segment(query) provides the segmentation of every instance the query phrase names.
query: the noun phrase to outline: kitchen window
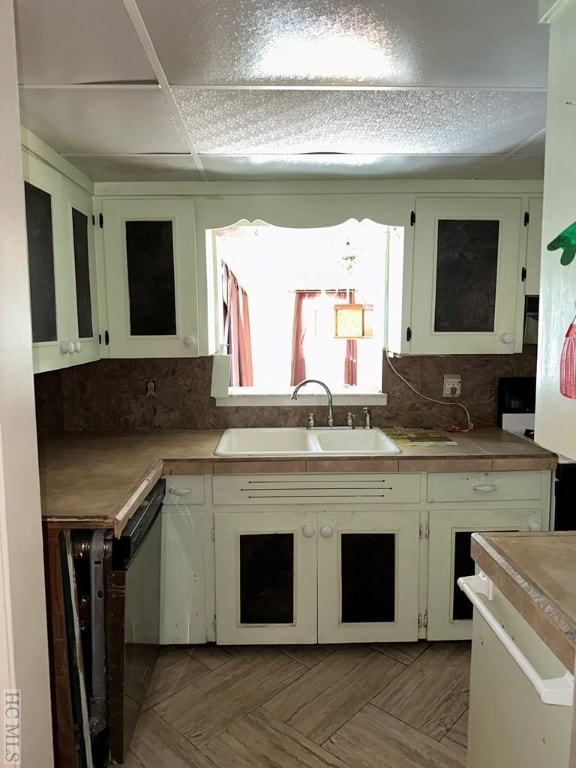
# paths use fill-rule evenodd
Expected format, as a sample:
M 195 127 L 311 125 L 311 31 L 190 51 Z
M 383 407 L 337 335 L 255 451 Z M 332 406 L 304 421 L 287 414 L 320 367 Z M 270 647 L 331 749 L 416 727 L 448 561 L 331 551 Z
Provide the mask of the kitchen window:
M 220 309 L 217 319 L 220 345 L 232 356 L 229 395 L 288 395 L 295 384 L 306 377 L 326 381 L 335 394 L 381 394 L 386 284 L 386 268 L 390 228 L 367 220 L 350 220 L 338 226 L 313 229 L 295 229 L 273 226 L 261 221 L 241 221 L 231 226 L 208 231 L 207 242 L 213 250 L 218 276 L 219 295 L 217 303 Z

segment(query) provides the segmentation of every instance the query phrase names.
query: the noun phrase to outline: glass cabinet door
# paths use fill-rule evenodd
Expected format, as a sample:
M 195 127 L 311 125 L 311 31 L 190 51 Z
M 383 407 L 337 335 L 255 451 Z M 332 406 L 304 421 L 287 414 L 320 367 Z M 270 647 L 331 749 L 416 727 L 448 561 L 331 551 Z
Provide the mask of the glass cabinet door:
M 316 631 L 317 580 L 316 573 L 316 516 L 314 512 L 215 513 L 216 596 L 217 642 L 221 644 L 234 643 L 316 643 Z
M 48 342 L 57 340 L 56 294 L 55 281 L 52 208 L 52 197 L 49 193 L 30 183 L 25 181 L 25 196 L 28 248 L 30 291 L 32 323 L 32 342 Z
M 93 207 L 91 195 L 70 182 L 66 182 L 63 186 L 63 208 L 62 213 L 65 223 L 63 238 L 69 255 L 67 264 L 61 275 L 61 293 L 66 299 L 66 321 L 62 339 L 73 343 L 73 351 L 65 355 L 70 365 L 89 362 L 100 358 L 96 277 L 96 267 L 94 243 L 94 227 L 91 220 Z
M 520 250 L 521 198 L 490 199 L 486 198 L 417 198 L 416 205 L 413 275 L 411 342 L 410 351 L 417 354 L 460 353 L 510 353 L 521 350 L 521 324 L 516 309 L 522 307 L 523 287 L 521 276 L 522 259 Z
M 318 513 L 318 642 L 356 641 L 363 642 L 407 641 L 418 639 L 419 513 L 414 511 L 398 512 L 358 512 Z
M 88 216 L 83 212 L 72 207 L 72 222 L 76 303 L 78 330 L 78 335 L 80 339 L 92 338 L 94 334 L 92 312 L 92 301 L 90 279 L 89 240 L 89 223 Z
M 104 241 L 109 337 L 109 351 L 112 357 L 177 357 L 198 355 L 198 294 L 196 272 L 196 246 L 194 202 L 188 199 L 147 199 L 106 199 L 103 203 Z
M 457 581 L 460 576 L 472 575 L 475 571 L 475 563 L 470 555 L 471 536 L 474 531 L 489 531 L 509 532 L 528 530 L 531 523 L 540 522 L 544 516 L 543 511 L 539 517 L 535 510 L 493 510 L 435 510 L 430 513 L 428 621 L 427 638 L 431 640 L 451 640 L 470 639 L 472 631 L 472 605 L 457 585 Z

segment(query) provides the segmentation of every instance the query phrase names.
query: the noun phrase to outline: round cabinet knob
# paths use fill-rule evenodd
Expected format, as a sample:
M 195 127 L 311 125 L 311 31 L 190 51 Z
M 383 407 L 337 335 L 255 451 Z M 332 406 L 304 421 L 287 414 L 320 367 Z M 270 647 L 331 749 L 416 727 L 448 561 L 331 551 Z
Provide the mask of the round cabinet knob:
M 78 339 L 73 342 L 74 352 L 79 353 L 80 353 L 82 346 L 80 340 L 79 341 Z
M 68 346 L 68 342 L 66 341 L 62 341 L 60 344 L 60 352 L 63 354 L 67 354 L 69 351 Z
M 333 529 L 331 526 L 327 525 L 323 525 L 320 529 L 320 533 L 322 537 L 326 538 L 330 538 L 333 534 Z
M 530 531 L 536 532 L 537 531 L 541 531 L 543 530 L 543 526 L 540 520 L 534 520 L 530 522 L 528 527 Z
M 515 339 L 515 334 L 511 332 L 502 332 L 499 337 L 500 341 L 506 344 L 510 344 L 514 343 Z
M 196 346 L 196 340 L 195 336 L 191 335 L 188 335 L 184 337 L 183 341 L 184 345 L 190 348 L 192 348 Z
M 304 537 L 309 538 L 313 538 L 315 534 L 315 529 L 313 526 L 309 525 L 305 525 L 302 530 Z

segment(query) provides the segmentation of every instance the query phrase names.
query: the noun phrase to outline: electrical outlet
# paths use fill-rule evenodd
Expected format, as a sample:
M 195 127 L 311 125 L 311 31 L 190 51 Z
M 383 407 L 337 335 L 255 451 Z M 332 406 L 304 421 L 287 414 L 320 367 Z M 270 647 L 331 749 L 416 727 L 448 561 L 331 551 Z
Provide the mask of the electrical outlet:
M 444 374 L 443 385 L 443 397 L 459 397 L 461 393 L 461 376 L 454 374 Z
M 147 380 L 146 383 L 146 396 L 147 398 L 156 397 L 156 385 L 154 380 Z

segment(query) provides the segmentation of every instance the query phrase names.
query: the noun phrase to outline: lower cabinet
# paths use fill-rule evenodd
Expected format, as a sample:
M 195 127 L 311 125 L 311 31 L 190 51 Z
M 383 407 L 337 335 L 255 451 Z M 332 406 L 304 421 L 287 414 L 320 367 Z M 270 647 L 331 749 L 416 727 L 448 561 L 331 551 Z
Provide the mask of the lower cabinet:
M 163 644 L 201 643 L 214 640 L 220 644 L 295 644 L 470 639 L 472 630 L 471 607 L 456 585 L 457 578 L 475 572 L 470 553 L 470 534 L 475 531 L 548 530 L 550 512 L 551 474 L 550 470 L 458 473 L 443 473 L 252 475 L 169 477 L 163 513 L 162 606 L 161 640 Z
M 222 644 L 239 643 L 308 643 L 409 641 L 418 638 L 418 547 L 419 511 L 343 510 L 320 511 L 298 508 L 277 512 L 262 508 L 255 512 L 215 512 L 216 614 L 217 642 Z
M 160 644 L 198 644 L 207 642 L 206 562 L 208 551 L 206 539 L 206 516 L 204 504 L 204 477 L 167 477 L 167 491 L 162 510 L 161 606 L 160 635 Z
M 456 510 L 432 510 L 430 514 L 429 531 L 429 548 L 427 630 L 426 635 L 428 640 L 448 640 L 471 639 L 473 606 L 457 585 L 457 578 L 472 575 L 475 571 L 475 564 L 470 555 L 471 534 L 476 531 L 510 531 L 543 530 L 545 523 L 545 510 L 508 509 L 472 510 L 463 507 Z

